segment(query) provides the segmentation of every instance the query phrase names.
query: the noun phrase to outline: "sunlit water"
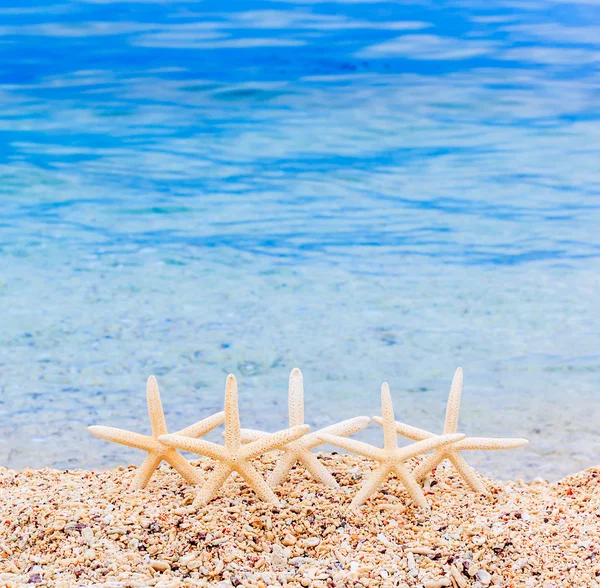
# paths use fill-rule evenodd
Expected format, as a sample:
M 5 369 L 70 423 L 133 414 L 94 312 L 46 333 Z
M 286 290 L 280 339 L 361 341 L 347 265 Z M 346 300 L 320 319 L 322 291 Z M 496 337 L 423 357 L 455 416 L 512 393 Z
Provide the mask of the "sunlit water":
M 287 374 L 296 365 L 304 371 L 307 422 L 316 427 L 359 414 L 378 415 L 380 383 L 389 381 L 398 419 L 435 431 L 442 430 L 446 398 L 455 367 L 466 370 L 460 428 L 471 434 L 528 437 L 527 449 L 467 456 L 486 475 L 559 478 L 600 461 L 600 72 L 600 16 L 594 0 L 558 1 L 414 3 L 360 2 L 204 2 L 163 0 L 40 2 L 37 9 L 4 0 L 0 10 L 0 464 L 11 466 L 103 467 L 141 461 L 141 453 L 95 439 L 85 431 L 88 424 L 107 424 L 148 432 L 144 382 L 151 373 L 158 377 L 170 429 L 178 429 L 221 408 L 226 373 L 238 375 L 243 425 L 274 430 L 287 425 Z M 380 442 L 382 432 L 374 425 L 360 438 Z

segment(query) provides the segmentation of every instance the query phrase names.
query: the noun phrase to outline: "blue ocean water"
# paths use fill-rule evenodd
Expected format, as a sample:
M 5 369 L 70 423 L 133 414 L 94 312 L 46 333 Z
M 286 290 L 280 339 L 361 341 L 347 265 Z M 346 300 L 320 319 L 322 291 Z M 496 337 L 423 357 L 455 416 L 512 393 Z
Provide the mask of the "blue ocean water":
M 596 0 L 291 1 L 97 0 L 41 0 L 34 4 L 0 0 L 0 464 L 10 466 L 100 467 L 140 461 L 140 455 L 89 436 L 88 424 L 109 424 L 146 432 L 145 379 L 157 375 L 170 428 L 178 429 L 220 408 L 226 373 L 238 375 L 243 425 L 273 430 L 286 426 L 288 372 L 296 365 L 304 371 L 307 421 L 314 427 L 359 414 L 378 415 L 380 384 L 389 381 L 398 418 L 434 431 L 442 428 L 446 397 L 455 367 L 466 370 L 460 427 L 470 434 L 525 436 L 532 442 L 525 450 L 472 456 L 471 462 L 492 476 L 558 477 L 598 463 L 600 402 L 600 14 Z M 382 434 L 375 425 L 361 437 L 375 441 Z

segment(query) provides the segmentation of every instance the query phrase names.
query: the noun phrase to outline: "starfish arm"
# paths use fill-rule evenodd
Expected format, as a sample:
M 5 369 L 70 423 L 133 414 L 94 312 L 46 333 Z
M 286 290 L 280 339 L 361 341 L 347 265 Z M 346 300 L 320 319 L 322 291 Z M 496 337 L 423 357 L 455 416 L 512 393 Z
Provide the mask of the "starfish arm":
M 239 462 L 236 467 L 238 472 L 263 501 L 277 505 L 279 504 L 277 497 L 272 490 L 254 467 L 247 462 Z
M 241 444 L 240 437 L 240 429 L 241 431 L 238 403 L 238 390 L 236 378 L 231 373 L 227 378 L 226 382 L 225 399 L 225 446 L 232 451 L 237 451 Z
M 130 489 L 141 489 L 145 488 L 153 474 L 163 459 L 155 454 L 149 454 L 138 469 L 135 476 L 130 485 Z
M 432 454 L 427 456 L 426 456 L 422 462 L 414 469 L 412 473 L 416 480 L 419 482 L 443 461 L 447 457 L 446 453 L 443 449 L 439 449 Z
M 358 432 L 366 428 L 370 424 L 371 418 L 364 416 L 361 416 L 349 419 L 330 425 L 316 432 L 316 434 L 324 433 L 333 435 L 348 436 Z
M 400 480 L 415 503 L 425 510 L 429 510 L 429 506 L 421 489 L 412 473 L 407 468 L 400 464 L 397 464 L 394 468 L 395 473 Z
M 214 443 L 198 439 L 171 434 L 169 435 L 163 435 L 159 437 L 159 442 L 166 446 L 191 452 L 210 457 L 216 460 L 223 461 L 227 459 L 228 454 L 225 448 Z
M 453 451 L 447 456 L 463 479 L 473 491 L 483 494 L 487 494 L 488 492 L 485 486 L 475 471 L 464 459 L 458 452 Z
M 304 402 L 303 381 L 303 377 L 300 369 L 295 368 L 290 372 L 288 396 L 289 426 L 292 427 L 304 424 Z
M 312 449 L 324 443 L 320 438 L 320 434 L 327 434 L 343 436 L 347 436 L 360 431 L 367 427 L 371 419 L 368 417 L 363 416 L 350 419 L 331 425 L 305 436 L 301 442 L 302 446 L 307 450 Z
M 92 434 L 106 440 L 147 451 L 153 451 L 157 449 L 157 441 L 152 437 L 116 428 L 103 426 L 89 426 L 88 431 Z
M 373 446 L 366 443 L 350 439 L 344 437 L 326 434 L 319 435 L 323 443 L 328 443 L 374 460 L 381 460 L 383 457 L 383 451 L 379 448 Z
M 195 507 L 201 507 L 207 504 L 215 498 L 219 490 L 226 481 L 233 469 L 227 463 L 219 463 L 215 468 L 197 494 L 192 505 Z
M 186 436 L 195 438 L 200 437 L 206 434 L 222 424 L 226 414 L 222 411 L 204 419 L 173 434 L 182 436 Z
M 270 433 L 252 429 L 241 429 L 240 438 L 242 443 L 249 443 L 268 436 Z
M 396 429 L 396 433 L 410 439 L 419 441 L 435 436 L 435 434 L 419 428 L 396 421 L 395 424 Z M 378 425 L 383 426 L 383 421 L 381 417 L 375 416 L 377 417 L 373 417 L 373 421 Z
M 384 436 L 384 447 L 387 449 L 395 449 L 398 447 L 396 430 L 393 407 L 391 396 L 388 384 L 385 381 L 381 388 L 382 418 L 382 424 Z
M 281 456 L 275 467 L 268 477 L 266 482 L 273 488 L 281 484 L 287 477 L 296 460 L 296 456 L 292 453 L 284 452 Z
M 307 433 L 310 427 L 307 425 L 303 425 L 295 427 L 277 432 L 265 437 L 252 442 L 242 447 L 239 452 L 240 457 L 247 459 L 275 449 L 280 449 L 285 445 L 300 438 Z
M 156 379 L 154 376 L 150 376 L 147 381 L 147 397 L 148 411 L 152 428 L 153 436 L 156 437 L 167 433 L 167 429 L 158 384 Z
M 362 504 L 363 502 L 376 493 L 387 477 L 389 473 L 389 466 L 387 465 L 381 465 L 372 472 L 353 499 L 349 508 L 356 508 Z
M 187 482 L 193 485 L 198 485 L 202 483 L 202 478 L 196 468 L 195 468 L 181 455 L 175 450 L 168 452 L 165 456 L 165 461 L 171 465 Z
M 339 487 L 339 485 L 333 476 L 322 463 L 318 460 L 317 456 L 307 451 L 305 454 L 300 455 L 299 459 L 314 479 L 323 484 L 330 487 L 335 488 Z
M 454 375 L 448 399 L 446 413 L 444 431 L 445 434 L 453 433 L 457 430 L 461 397 L 463 384 L 463 373 L 462 368 L 458 367 Z
M 455 444 L 455 448 L 458 450 L 497 450 L 517 448 L 528 444 L 528 440 L 519 438 L 491 438 L 469 437 Z
M 465 436 L 462 434 L 449 434 L 447 435 L 435 436 L 412 444 L 406 447 L 401 449 L 401 454 L 403 459 L 406 460 L 416 456 L 438 448 L 439 447 L 453 443 L 462 440 Z

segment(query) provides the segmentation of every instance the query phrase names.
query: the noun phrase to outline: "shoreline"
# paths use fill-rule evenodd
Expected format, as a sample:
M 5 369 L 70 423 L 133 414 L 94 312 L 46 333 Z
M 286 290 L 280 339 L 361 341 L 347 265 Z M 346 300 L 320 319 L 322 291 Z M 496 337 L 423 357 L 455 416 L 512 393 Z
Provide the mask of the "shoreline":
M 357 511 L 349 512 L 347 507 L 373 464 L 369 460 L 348 454 L 318 454 L 342 487 L 334 490 L 312 481 L 300 467 L 293 470 L 290 478 L 275 490 L 282 504 L 278 507 L 261 502 L 240 478 L 231 476 L 217 500 L 197 509 L 191 505 L 197 490 L 164 463 L 144 490 L 126 490 L 137 469 L 133 465 L 102 471 L 40 469 L 17 472 L 0 467 L 0 586 L 38 585 L 65 588 L 75 586 L 250 586 L 329 587 L 405 586 L 426 588 L 499 586 L 514 587 L 600 587 L 600 468 L 590 468 L 557 482 L 495 482 L 483 479 L 492 493 L 486 497 L 468 492 L 452 468 L 440 467 L 424 490 L 432 511 L 428 513 L 414 506 L 401 485 L 391 477 L 378 493 Z M 272 467 L 276 456 L 269 454 L 254 463 L 264 476 Z M 202 459 L 190 462 L 206 473 L 216 462 Z

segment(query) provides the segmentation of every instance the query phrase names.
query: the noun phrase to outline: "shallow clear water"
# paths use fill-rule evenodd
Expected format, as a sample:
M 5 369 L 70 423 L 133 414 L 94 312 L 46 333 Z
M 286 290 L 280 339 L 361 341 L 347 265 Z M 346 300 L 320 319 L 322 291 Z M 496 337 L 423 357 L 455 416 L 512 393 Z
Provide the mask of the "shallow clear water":
M 146 432 L 145 379 L 157 374 L 171 430 L 182 427 L 220 408 L 226 373 L 238 375 L 243 425 L 274 430 L 286 424 L 288 373 L 296 365 L 304 371 L 308 423 L 317 426 L 359 414 L 378 415 L 380 382 L 390 382 L 398 420 L 441 431 L 449 384 L 458 364 L 466 369 L 461 425 L 468 434 L 528 436 L 527 449 L 467 456 L 484 472 L 498 477 L 558 477 L 598 463 L 600 452 L 600 272 L 600 16 L 594 0 L 497 2 L 460 1 L 420 3 L 284 1 L 214 3 L 168 0 L 39 2 L 36 9 L 5 1 L 0 6 L 0 463 L 7 466 L 99 467 L 141 461 L 141 454 L 90 437 L 87 424 L 112 424 Z M 361 438 L 377 441 L 382 433 L 374 424 Z

